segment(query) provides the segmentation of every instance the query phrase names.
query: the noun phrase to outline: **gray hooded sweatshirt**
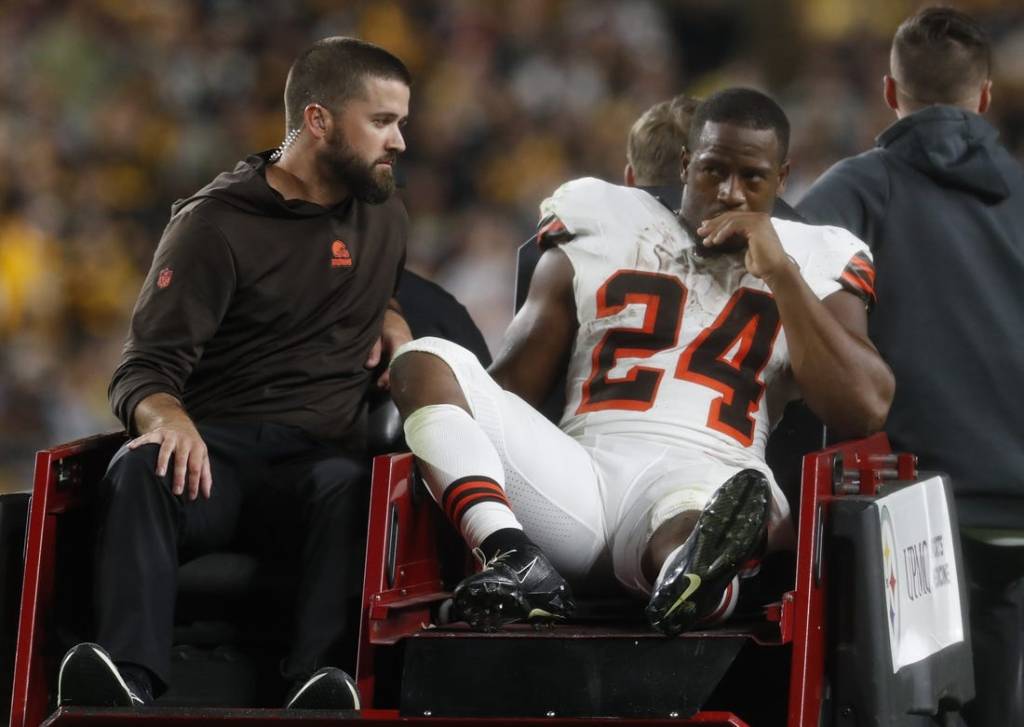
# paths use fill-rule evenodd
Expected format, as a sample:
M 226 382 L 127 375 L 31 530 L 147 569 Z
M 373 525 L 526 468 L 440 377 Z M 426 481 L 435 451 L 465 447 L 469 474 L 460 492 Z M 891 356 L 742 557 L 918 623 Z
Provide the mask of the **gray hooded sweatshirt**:
M 962 526 L 1024 530 L 1024 168 L 999 144 L 997 131 L 980 116 L 952 107 L 934 106 L 902 118 L 878 137 L 876 148 L 838 163 L 817 181 L 797 207 L 810 223 L 840 225 L 867 241 L 874 254 L 878 303 L 870 318 L 870 335 L 896 376 L 896 394 L 886 428 L 895 449 L 918 453 L 922 468 L 942 470 L 952 475 Z

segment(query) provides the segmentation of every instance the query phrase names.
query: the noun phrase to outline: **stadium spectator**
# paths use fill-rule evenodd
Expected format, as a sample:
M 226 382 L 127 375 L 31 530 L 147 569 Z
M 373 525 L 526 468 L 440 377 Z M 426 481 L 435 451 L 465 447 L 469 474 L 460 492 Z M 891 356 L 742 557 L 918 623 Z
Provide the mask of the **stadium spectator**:
M 410 75 L 403 62 L 379 46 L 349 38 L 329 37 L 309 46 L 292 64 L 285 87 L 285 137 L 279 149 L 252 155 L 193 195 L 176 203 L 135 308 L 126 347 L 108 391 L 114 412 L 134 437 L 115 455 L 100 486 L 98 542 L 94 588 L 97 642 L 73 646 L 60 665 L 59 702 L 78 705 L 139 706 L 148 704 L 168 686 L 178 562 L 232 544 L 260 551 L 295 553 L 299 571 L 291 649 L 281 666 L 282 676 L 293 684 L 287 707 L 358 709 L 358 694 L 351 677 L 332 665 L 340 641 L 352 624 L 345 601 L 358 591 L 365 532 L 366 468 L 364 414 L 376 367 L 411 335 L 392 298 L 404 259 L 408 221 L 403 204 L 394 197 L 393 163 L 406 146 L 401 131 L 408 114 Z
M 878 137 L 876 148 L 834 165 L 809 191 L 797 207 L 812 222 L 841 225 L 869 243 L 876 259 L 879 308 L 870 318 L 870 335 L 894 371 L 898 387 L 886 429 L 895 448 L 916 453 L 923 468 L 948 472 L 953 480 L 971 595 L 970 610 L 977 697 L 965 712 L 971 726 L 1024 724 L 1024 445 L 1024 408 L 1011 392 L 1024 374 L 1024 298 L 1024 170 L 1000 142 L 997 131 L 983 117 L 992 99 L 990 42 L 976 20 L 951 8 L 927 8 L 902 22 L 892 41 L 890 74 L 884 79 L 884 101 L 899 119 Z
M 484 569 L 460 583 L 454 594 L 456 613 L 476 627 L 490 628 L 512 619 L 566 616 L 574 604 L 565 578 L 584 583 L 608 559 L 620 584 L 649 598 L 647 614 L 652 626 L 672 635 L 704 619 L 725 615 L 735 605 L 736 579 L 745 560 L 789 539 L 788 507 L 763 458 L 766 435 L 785 402 L 801 391 L 813 410 L 844 435 L 864 434 L 881 427 L 891 396 L 891 374 L 866 338 L 865 290 L 843 282 L 850 267 L 871 267 L 864 245 L 846 232 L 775 220 L 768 215 L 788 172 L 789 121 L 774 101 L 756 91 L 735 89 L 715 94 L 697 108 L 683 161 L 684 191 L 678 217 L 643 191 L 587 178 L 567 183 L 544 203 L 539 242 L 545 249 L 525 303 L 509 328 L 505 345 L 487 373 L 466 350 L 437 339 L 418 339 L 400 349 L 392 365 L 393 395 L 405 420 L 406 441 L 425 469 L 431 492 L 480 559 Z M 535 410 L 566 368 L 568 402 L 557 428 Z M 833 385 L 848 376 L 850 387 Z

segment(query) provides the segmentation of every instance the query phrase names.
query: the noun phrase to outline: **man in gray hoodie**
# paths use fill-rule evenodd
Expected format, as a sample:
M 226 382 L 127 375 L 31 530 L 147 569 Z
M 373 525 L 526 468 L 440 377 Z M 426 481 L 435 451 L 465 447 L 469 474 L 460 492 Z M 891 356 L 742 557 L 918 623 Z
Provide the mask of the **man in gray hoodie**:
M 876 291 L 879 304 L 870 319 L 870 335 L 896 375 L 896 392 L 886 428 L 894 447 L 919 454 L 922 468 L 948 471 L 954 482 L 971 593 L 971 620 L 977 694 L 968 711 L 970 725 L 1024 724 L 1024 443 L 1024 412 L 1019 389 L 1024 363 L 1024 171 L 999 142 L 996 130 L 982 118 L 992 98 L 989 41 L 973 19 L 949 8 L 928 8 L 903 22 L 895 34 L 891 54 L 891 74 L 884 78 L 884 100 L 899 119 L 878 137 L 875 149 L 837 163 L 812 187 L 797 207 L 809 222 L 844 226 L 871 246 L 877 271 Z

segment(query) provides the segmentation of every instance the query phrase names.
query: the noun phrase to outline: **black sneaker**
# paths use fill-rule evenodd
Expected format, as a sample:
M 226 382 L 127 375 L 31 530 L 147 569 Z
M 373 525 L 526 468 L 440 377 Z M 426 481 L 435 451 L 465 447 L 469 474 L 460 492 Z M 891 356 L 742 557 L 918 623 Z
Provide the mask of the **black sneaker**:
M 360 699 L 357 687 L 353 679 L 343 670 L 333 667 L 324 667 L 317 671 L 307 680 L 295 688 L 285 705 L 286 709 L 307 709 L 339 711 L 360 709 Z
M 152 702 L 152 696 L 120 672 L 104 649 L 93 643 L 82 643 L 70 648 L 61 662 L 58 679 L 58 704 L 65 705 L 107 707 L 143 707 Z
M 475 630 L 493 631 L 508 623 L 522 620 L 547 621 L 565 618 L 576 608 L 569 586 L 564 579 L 554 568 L 540 549 L 528 543 L 498 554 L 490 560 L 485 562 L 482 570 L 464 579 L 454 590 L 453 612 L 456 618 L 466 621 Z M 478 550 L 474 553 L 483 562 L 482 553 Z
M 718 489 L 700 515 L 690 536 L 669 558 L 653 591 L 645 612 L 649 622 L 654 628 L 668 635 L 675 635 L 687 630 L 719 609 L 730 583 L 750 559 L 762 549 L 765 541 L 771 491 L 764 474 L 749 468 L 736 474 Z

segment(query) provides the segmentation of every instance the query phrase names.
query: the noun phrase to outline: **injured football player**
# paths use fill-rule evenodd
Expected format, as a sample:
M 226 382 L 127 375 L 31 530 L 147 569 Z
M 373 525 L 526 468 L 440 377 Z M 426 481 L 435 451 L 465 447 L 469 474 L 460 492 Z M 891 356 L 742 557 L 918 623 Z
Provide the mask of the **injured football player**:
M 619 584 L 647 599 L 646 615 L 653 628 L 672 635 L 727 614 L 735 602 L 740 578 L 764 552 L 793 545 L 788 506 L 764 460 L 766 439 L 787 402 L 800 397 L 839 436 L 863 436 L 881 429 L 893 397 L 893 375 L 867 337 L 867 310 L 874 302 L 871 254 L 861 241 L 843 229 L 802 224 L 770 216 L 788 173 L 789 122 L 781 108 L 763 93 L 733 88 L 709 97 L 696 109 L 679 166 L 684 188 L 678 213 L 643 190 L 587 178 L 566 183 L 541 205 L 540 257 L 525 303 L 513 320 L 494 364 L 485 371 L 470 352 L 438 338 L 417 339 L 400 348 L 391 364 L 392 392 L 404 420 L 406 438 L 435 499 L 477 555 L 483 568 L 460 583 L 454 594 L 455 614 L 477 628 L 492 629 L 512 620 L 564 618 L 574 609 L 571 585 L 587 585 L 608 562 Z M 566 405 L 557 426 L 535 410 L 564 374 Z

